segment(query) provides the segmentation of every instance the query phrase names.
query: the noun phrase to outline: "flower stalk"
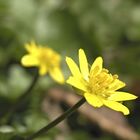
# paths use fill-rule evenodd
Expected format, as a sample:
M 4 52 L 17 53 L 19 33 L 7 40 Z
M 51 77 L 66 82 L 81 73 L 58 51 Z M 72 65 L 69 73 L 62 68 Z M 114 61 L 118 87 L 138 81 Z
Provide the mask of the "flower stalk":
M 86 99 L 84 97 L 80 99 L 76 104 L 61 115 L 53 121 L 46 126 L 42 128 L 41 129 L 30 136 L 24 139 L 27 140 L 33 140 L 33 139 L 38 137 L 45 133 L 46 133 L 52 128 L 58 124 L 73 113 L 75 111 L 82 105 L 86 102 Z
M 31 92 L 35 86 L 39 78 L 39 74 L 37 72 L 36 74 L 32 81 L 30 85 L 27 89 L 28 90 L 23 91 L 25 92 L 21 94 L 21 95 L 10 109 L 6 115 L 5 114 L 3 121 L 2 119 L 2 123 L 7 124 L 5 123 L 9 123 L 13 114 L 19 109 L 20 109 L 22 105 L 26 102 L 29 96 L 31 96 L 31 93 L 33 92 Z

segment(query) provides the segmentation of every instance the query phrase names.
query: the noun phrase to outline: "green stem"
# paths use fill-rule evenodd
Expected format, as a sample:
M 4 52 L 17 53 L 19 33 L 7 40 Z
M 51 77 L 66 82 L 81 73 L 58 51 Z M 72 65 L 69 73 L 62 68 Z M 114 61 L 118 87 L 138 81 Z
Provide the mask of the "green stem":
M 4 124 L 9 122 L 13 114 L 24 104 L 27 99 L 27 97 L 31 95 L 32 92 L 31 92 L 37 82 L 39 78 L 38 72 L 33 79 L 30 85 L 27 89 L 28 90 L 23 91 L 25 92 L 23 93 L 22 94 L 17 100 L 14 104 L 10 109 L 6 115 L 5 114 L 3 121 L 2 119 L 2 123 L 4 123 Z
M 81 101 L 80 99 L 76 104 L 61 115 L 53 121 L 46 126 L 42 128 L 41 129 L 30 136 L 24 139 L 27 140 L 33 140 L 33 139 L 38 137 L 45 133 L 46 133 L 52 128 L 62 121 L 67 117 L 69 116 L 77 109 L 84 103 L 86 102 L 84 101 L 86 101 L 84 97 L 82 99 L 81 97 Z

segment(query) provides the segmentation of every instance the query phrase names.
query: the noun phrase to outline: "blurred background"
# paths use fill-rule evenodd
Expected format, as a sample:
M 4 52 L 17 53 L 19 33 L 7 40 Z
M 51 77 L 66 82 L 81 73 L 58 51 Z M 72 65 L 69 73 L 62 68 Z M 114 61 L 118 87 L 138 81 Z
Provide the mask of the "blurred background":
M 87 55 L 90 65 L 98 55 L 102 56 L 104 59 L 104 67 L 108 68 L 113 74 L 117 73 L 120 77 L 121 80 L 125 82 L 127 86 L 124 90 L 139 96 L 140 92 L 140 7 L 140 0 L 129 0 L 125 1 L 119 0 L 38 0 L 0 0 L 0 122 L 12 104 L 13 105 L 16 100 L 28 87 L 32 80 L 36 71 L 34 68 L 25 68 L 21 66 L 20 61 L 21 58 L 26 52 L 24 47 L 25 43 L 30 43 L 33 39 L 37 44 L 49 46 L 62 55 L 62 67 L 66 80 L 70 73 L 65 61 L 65 56 L 69 56 L 78 62 L 78 49 L 83 48 Z M 140 132 L 140 99 L 123 103 L 131 110 L 130 115 L 124 116 L 121 114 L 104 107 L 99 109 L 96 109 L 86 104 L 69 118 L 46 134 L 35 140 L 118 140 L 122 139 L 131 140 L 139 140 L 138 136 Z M 14 113 L 10 122 L 6 125 L 0 123 L 0 140 L 19 140 L 19 136 L 25 136 L 30 134 L 41 128 L 55 118 L 64 111 L 70 107 L 80 99 L 69 86 L 64 86 L 56 84 L 48 75 L 40 78 L 37 85 L 34 89 L 30 101 L 23 105 L 21 109 Z

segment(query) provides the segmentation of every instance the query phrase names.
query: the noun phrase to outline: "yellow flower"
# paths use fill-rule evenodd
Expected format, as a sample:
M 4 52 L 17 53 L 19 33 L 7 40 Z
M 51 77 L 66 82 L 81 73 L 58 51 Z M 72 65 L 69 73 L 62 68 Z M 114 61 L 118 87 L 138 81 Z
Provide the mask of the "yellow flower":
M 103 67 L 103 61 L 102 57 L 97 57 L 95 61 L 93 63 L 90 69 L 89 71 L 89 69 L 87 59 L 85 54 L 83 50 L 81 48 L 79 51 L 79 63 L 80 69 L 76 64 L 70 57 L 66 57 L 66 61 L 69 67 L 72 74 L 67 81 L 67 83 L 83 91 L 82 96 L 84 96 L 88 103 L 93 106 L 96 107 L 100 107 L 104 105 L 114 110 L 122 112 L 125 115 L 129 114 L 129 112 L 128 108 L 121 103 L 119 102 L 127 100 L 132 100 L 137 98 L 136 96 L 126 92 L 119 91 L 117 90 L 125 86 L 125 83 L 121 81 L 118 79 L 118 75 L 114 75 L 110 74 L 108 70 L 104 68 Z
M 29 43 L 31 44 L 26 44 L 25 47 L 28 53 L 29 54 L 24 55 L 21 60 L 22 65 L 28 67 L 35 66 L 39 68 L 39 74 L 42 75 L 46 75 L 44 74 L 49 73 L 54 80 L 60 83 L 63 83 L 64 82 L 64 78 L 62 73 L 60 69 L 60 63 L 61 59 L 60 55 L 55 52 L 50 48 L 46 47 L 38 46 L 33 42 Z

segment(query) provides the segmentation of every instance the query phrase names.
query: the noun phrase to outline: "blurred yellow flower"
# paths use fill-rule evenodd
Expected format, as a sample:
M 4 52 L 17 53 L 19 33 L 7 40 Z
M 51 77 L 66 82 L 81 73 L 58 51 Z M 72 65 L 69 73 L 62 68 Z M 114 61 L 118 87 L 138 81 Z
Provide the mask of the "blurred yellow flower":
M 28 53 L 29 54 L 27 54 L 22 57 L 21 62 L 23 66 L 28 67 L 35 66 L 39 68 L 39 74 L 42 75 L 46 75 L 44 74 L 49 73 L 54 80 L 60 83 L 63 83 L 64 82 L 64 78 L 60 68 L 60 64 L 61 58 L 59 54 L 58 54 L 50 48 L 46 47 L 38 46 L 34 43 L 36 42 L 31 42 L 30 44 L 26 44 L 25 47 Z
M 79 61 L 80 69 L 76 64 L 70 57 L 66 57 L 66 61 L 69 67 L 72 74 L 67 81 L 67 83 L 83 91 L 82 96 L 84 96 L 88 103 L 93 106 L 96 107 L 100 107 L 104 105 L 114 110 L 122 112 L 125 115 L 129 114 L 129 112 L 128 108 L 121 103 L 119 102 L 127 100 L 132 100 L 137 98 L 137 96 L 131 94 L 126 92 L 116 91 L 119 89 L 125 86 L 125 83 L 121 81 L 118 79 L 118 75 L 114 75 L 110 74 L 108 70 L 104 68 L 103 67 L 103 61 L 102 57 L 98 57 L 93 63 L 90 69 L 89 71 L 89 69 L 87 59 L 85 54 L 83 50 L 81 49 L 79 49 Z

